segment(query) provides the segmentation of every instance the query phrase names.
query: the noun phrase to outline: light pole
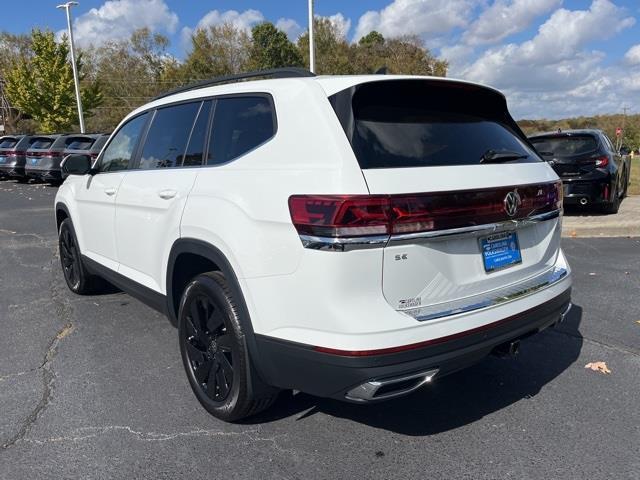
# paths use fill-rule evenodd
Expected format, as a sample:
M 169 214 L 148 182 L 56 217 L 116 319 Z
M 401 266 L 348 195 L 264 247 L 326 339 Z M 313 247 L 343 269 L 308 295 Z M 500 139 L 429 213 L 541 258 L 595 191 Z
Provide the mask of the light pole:
M 75 50 L 70 10 L 72 6 L 77 6 L 79 2 L 73 1 L 68 2 L 57 6 L 58 9 L 65 9 L 66 11 L 70 49 L 71 60 L 74 79 L 76 99 L 81 133 L 85 133 L 85 128 L 80 90 L 79 80 L 75 56 Z
M 313 4 L 314 0 L 308 0 L 309 22 L 309 36 L 310 68 L 311 73 L 315 73 L 315 56 L 314 33 L 314 21 Z

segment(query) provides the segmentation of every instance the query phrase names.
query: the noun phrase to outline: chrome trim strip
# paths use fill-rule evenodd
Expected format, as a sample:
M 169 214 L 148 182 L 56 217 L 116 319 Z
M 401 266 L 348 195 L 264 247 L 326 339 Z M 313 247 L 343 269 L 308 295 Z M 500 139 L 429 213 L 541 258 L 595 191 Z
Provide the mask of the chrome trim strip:
M 521 219 L 467 227 L 443 230 L 404 234 L 368 236 L 345 238 L 336 238 L 306 235 L 302 234 L 300 238 L 304 247 L 309 249 L 339 252 L 384 247 L 388 244 L 394 245 L 419 241 L 435 241 L 439 239 L 446 239 L 454 237 L 477 236 L 484 234 L 489 234 L 499 231 L 512 230 L 560 217 L 563 211 L 559 209 L 553 211 Z
M 405 395 L 419 388 L 425 384 L 431 382 L 440 369 L 436 368 L 426 371 L 393 378 L 384 380 L 372 380 L 364 383 L 350 390 L 345 394 L 345 398 L 352 401 L 361 402 L 365 402 L 373 400 L 383 400 Z M 387 385 L 391 385 L 411 380 L 418 380 L 414 385 L 384 394 L 376 396 L 377 391 L 382 387 Z
M 456 237 L 471 236 L 476 236 L 484 234 L 490 234 L 497 231 L 514 230 L 519 228 L 536 224 L 545 221 L 557 218 L 561 215 L 562 210 L 558 209 L 553 211 L 531 216 L 523 219 L 511 220 L 489 224 L 443 230 L 393 235 L 390 239 L 390 243 L 395 244 L 424 239 L 427 240 Z
M 565 267 L 556 266 L 539 275 L 514 285 L 488 292 L 453 301 L 400 311 L 421 322 L 492 307 L 519 299 L 547 288 L 557 283 L 568 275 L 568 271 Z
M 345 238 L 322 237 L 306 235 L 299 235 L 304 247 L 316 250 L 339 251 L 347 251 L 359 249 L 363 249 L 383 247 L 389 242 L 389 235 L 372 236 Z

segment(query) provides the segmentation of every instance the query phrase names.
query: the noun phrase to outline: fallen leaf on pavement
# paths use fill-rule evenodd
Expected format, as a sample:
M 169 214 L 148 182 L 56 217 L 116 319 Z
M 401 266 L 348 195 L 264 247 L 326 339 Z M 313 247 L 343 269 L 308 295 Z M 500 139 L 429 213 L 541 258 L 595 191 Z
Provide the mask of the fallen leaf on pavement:
M 595 272 L 591 272 L 590 271 L 589 276 L 596 276 L 597 274 Z
M 607 367 L 606 363 L 602 361 L 598 362 L 592 362 L 585 365 L 585 368 L 605 374 L 610 374 L 611 370 Z
M 577 232 L 575 231 L 571 231 L 570 234 L 571 237 L 575 237 L 577 236 Z

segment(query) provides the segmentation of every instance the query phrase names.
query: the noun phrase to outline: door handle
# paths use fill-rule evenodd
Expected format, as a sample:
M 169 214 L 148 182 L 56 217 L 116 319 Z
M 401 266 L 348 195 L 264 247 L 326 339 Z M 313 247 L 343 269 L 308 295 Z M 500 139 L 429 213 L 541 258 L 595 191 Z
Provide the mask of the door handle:
M 112 187 L 108 188 L 105 188 L 104 193 L 109 196 L 113 196 L 117 191 L 117 189 Z
M 168 200 L 173 198 L 177 195 L 177 191 L 175 190 L 167 189 L 159 192 L 158 193 L 159 197 L 163 199 Z

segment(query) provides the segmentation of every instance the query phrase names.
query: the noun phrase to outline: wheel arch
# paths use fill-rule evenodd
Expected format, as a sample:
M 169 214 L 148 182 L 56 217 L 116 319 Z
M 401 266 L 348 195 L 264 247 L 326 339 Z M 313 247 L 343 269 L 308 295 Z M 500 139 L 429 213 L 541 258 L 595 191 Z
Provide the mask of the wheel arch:
M 56 223 L 57 231 L 59 231 L 61 223 L 66 219 L 71 217 L 69 210 L 65 204 L 61 202 L 57 202 L 55 206 L 55 211 Z
M 210 271 L 220 271 L 224 276 L 233 295 L 240 313 L 239 317 L 251 357 L 251 362 L 254 368 L 262 379 L 266 379 L 262 371 L 260 358 L 252 323 L 246 300 L 235 272 L 230 262 L 222 251 L 209 243 L 196 239 L 182 238 L 173 243 L 169 256 L 166 277 L 166 289 L 167 315 L 170 321 L 176 327 L 178 323 L 178 309 L 182 293 L 190 280 L 197 275 Z

